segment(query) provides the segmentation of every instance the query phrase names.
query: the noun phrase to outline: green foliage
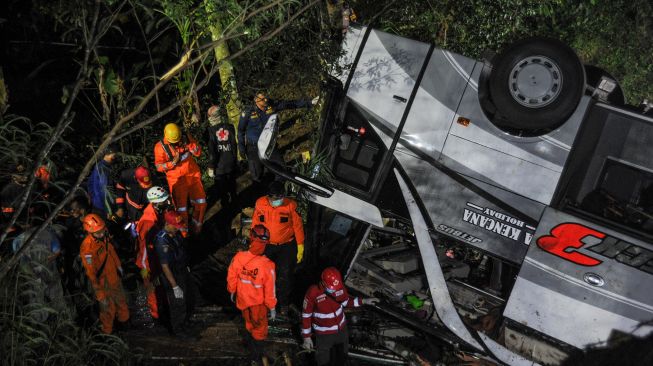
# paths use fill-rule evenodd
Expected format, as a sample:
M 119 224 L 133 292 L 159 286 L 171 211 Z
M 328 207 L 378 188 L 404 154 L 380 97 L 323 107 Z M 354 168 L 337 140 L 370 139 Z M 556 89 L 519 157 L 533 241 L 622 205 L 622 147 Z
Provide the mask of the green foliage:
M 82 329 L 75 323 L 73 311 L 67 306 L 62 312 L 60 305 L 47 298 L 48 289 L 41 275 L 37 276 L 26 268 L 31 266 L 22 265 L 0 280 L 0 351 L 2 355 L 1 365 L 71 365 L 131 365 L 138 359 L 139 355 L 129 351 L 125 342 L 118 337 L 99 333 L 94 329 Z M 47 272 L 47 265 L 43 264 L 40 268 Z
M 459 1 L 405 0 L 390 7 L 376 19 L 374 26 L 390 32 L 437 45 L 471 57 L 479 57 L 484 49 L 499 51 L 502 46 L 518 39 L 530 36 L 546 36 L 560 39 L 569 44 L 575 49 L 583 61 L 603 68 L 619 80 L 630 103 L 638 104 L 643 98 L 653 97 L 653 38 L 653 4 L 647 0 L 465 0 Z M 364 21 L 375 16 L 389 1 L 358 0 L 351 3 Z

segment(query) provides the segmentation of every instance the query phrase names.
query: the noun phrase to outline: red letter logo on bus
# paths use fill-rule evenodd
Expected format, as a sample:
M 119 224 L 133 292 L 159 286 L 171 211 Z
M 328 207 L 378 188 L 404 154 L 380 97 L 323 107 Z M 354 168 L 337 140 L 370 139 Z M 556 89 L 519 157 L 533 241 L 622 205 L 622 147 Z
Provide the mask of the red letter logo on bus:
M 543 250 L 577 264 L 585 266 L 595 266 L 603 262 L 572 249 L 573 248 L 581 248 L 584 244 L 581 240 L 589 236 L 592 236 L 601 239 L 605 238 L 605 234 L 579 224 L 573 223 L 564 223 L 555 227 L 551 230 L 550 235 L 543 236 L 537 239 L 537 245 Z

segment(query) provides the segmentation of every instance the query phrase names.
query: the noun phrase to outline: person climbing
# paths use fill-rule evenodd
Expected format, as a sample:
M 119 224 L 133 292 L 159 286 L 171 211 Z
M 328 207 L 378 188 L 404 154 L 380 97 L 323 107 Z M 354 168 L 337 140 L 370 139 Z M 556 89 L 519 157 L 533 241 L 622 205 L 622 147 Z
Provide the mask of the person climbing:
M 265 255 L 275 263 L 278 274 L 277 285 L 280 315 L 287 316 L 290 296 L 292 289 L 292 277 L 296 263 L 300 263 L 303 259 L 304 247 L 304 234 L 302 218 L 297 212 L 297 205 L 296 201 L 285 196 L 285 191 L 283 183 L 275 181 L 269 185 L 268 195 L 259 198 L 256 202 L 252 219 L 252 227 L 261 224 L 266 225 L 270 232 L 270 243 L 266 246 Z
M 344 308 L 360 307 L 362 305 L 374 305 L 380 301 L 376 298 L 368 298 L 362 299 L 350 296 L 344 284 L 340 272 L 334 267 L 328 267 L 322 271 L 320 282 L 309 287 L 304 297 L 302 315 L 302 326 L 303 348 L 311 350 L 314 346 L 311 337 L 313 332 L 315 336 L 315 358 L 318 365 L 345 365 L 348 351 L 348 334 Z
M 227 281 L 227 289 L 236 305 L 242 312 L 248 334 L 247 339 L 250 351 L 250 360 L 254 365 L 261 361 L 265 364 L 264 355 L 264 342 L 268 334 L 268 309 L 272 320 L 276 315 L 275 307 L 277 302 L 275 291 L 275 264 L 263 254 L 270 239 L 270 233 L 264 225 L 254 225 L 250 232 L 249 250 L 238 252 L 232 260 L 228 268 Z
M 104 221 L 99 215 L 91 213 L 85 216 L 83 221 L 84 229 L 88 234 L 80 248 L 80 256 L 87 275 L 91 283 L 100 306 L 100 317 L 102 332 L 106 334 L 112 334 L 114 319 L 125 324 L 129 319 L 129 311 L 127 306 L 126 297 L 122 287 L 121 278 L 123 271 L 120 261 L 116 253 Z
M 89 177 L 87 185 L 87 190 L 90 196 L 93 211 L 97 213 L 105 219 L 110 218 L 115 215 L 121 219 L 124 215 L 124 210 L 116 206 L 116 200 L 117 196 L 115 190 L 115 186 L 116 178 L 111 165 L 116 161 L 117 147 L 111 144 L 103 153 L 103 158 L 94 167 Z
M 148 305 L 151 314 L 154 319 L 159 319 L 159 308 L 157 298 L 157 291 L 159 299 L 163 296 L 160 286 L 156 285 L 156 279 L 160 272 L 160 267 L 154 246 L 155 237 L 164 224 L 164 215 L 166 211 L 173 209 L 169 199 L 169 194 L 162 187 L 154 186 L 147 191 L 147 198 L 149 203 L 144 210 L 143 213 L 136 226 L 136 230 L 138 237 L 138 243 L 136 263 L 142 277 L 146 293 Z
M 168 321 L 171 333 L 178 336 L 187 336 L 184 332 L 184 326 L 187 316 L 187 298 L 190 293 L 189 288 L 189 272 L 186 253 L 183 243 L 184 240 L 179 231 L 183 226 L 182 217 L 178 212 L 170 210 L 166 212 L 164 216 L 165 225 L 158 233 L 155 240 L 155 247 L 162 272 L 162 283 L 165 290 L 169 313 L 169 317 Z
M 154 151 L 155 163 L 157 171 L 165 173 L 176 210 L 182 215 L 184 226 L 180 231 L 184 237 L 188 235 L 188 202 L 189 198 L 193 208 L 193 231 L 198 234 L 201 230 L 207 205 L 205 192 L 201 180 L 201 173 L 194 157 L 201 156 L 201 149 L 196 140 L 189 134 L 184 135 L 178 125 L 169 122 L 164 129 L 164 137 L 155 144 Z
M 241 113 L 238 126 L 238 147 L 241 157 L 247 159 L 250 172 L 254 182 L 259 183 L 262 181 L 264 173 L 264 167 L 258 156 L 258 140 L 264 127 L 271 115 L 287 109 L 306 108 L 310 108 L 318 103 L 319 97 L 310 100 L 306 99 L 290 101 L 276 101 L 269 99 L 265 92 L 261 91 L 256 93 L 254 100 L 254 105 L 247 108 Z M 270 160 L 283 164 L 283 160 L 279 152 L 275 149 Z
M 219 107 L 213 104 L 208 111 L 208 117 L 209 125 L 208 129 L 209 141 L 209 150 L 211 157 L 211 161 L 208 170 L 209 177 L 214 178 L 214 186 L 223 207 L 229 207 L 237 205 L 236 190 L 237 166 L 237 145 L 234 126 L 225 118 L 221 115 Z

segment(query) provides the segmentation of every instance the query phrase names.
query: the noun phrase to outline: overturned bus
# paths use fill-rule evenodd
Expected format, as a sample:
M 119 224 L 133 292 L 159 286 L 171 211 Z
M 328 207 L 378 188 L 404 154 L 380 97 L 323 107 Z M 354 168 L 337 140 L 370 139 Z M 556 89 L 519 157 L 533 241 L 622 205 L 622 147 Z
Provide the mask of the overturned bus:
M 581 63 L 572 49 L 552 39 L 527 39 L 478 61 L 430 45 L 369 28 L 351 29 L 345 40 L 340 72 L 332 82 L 321 127 L 320 151 L 325 152 L 332 179 L 319 183 L 314 176 L 299 176 L 268 160 L 278 127 L 276 118 L 271 118 L 259 141 L 260 156 L 268 167 L 298 184 L 311 200 L 309 248 L 321 262 L 339 266 L 347 275 L 347 285 L 362 293 L 383 298 L 377 310 L 402 321 L 406 328 L 433 336 L 477 357 L 511 365 L 558 364 L 572 351 L 607 342 L 617 331 L 643 337 L 652 331 L 653 304 L 653 117 L 625 104 L 619 84 L 607 72 Z

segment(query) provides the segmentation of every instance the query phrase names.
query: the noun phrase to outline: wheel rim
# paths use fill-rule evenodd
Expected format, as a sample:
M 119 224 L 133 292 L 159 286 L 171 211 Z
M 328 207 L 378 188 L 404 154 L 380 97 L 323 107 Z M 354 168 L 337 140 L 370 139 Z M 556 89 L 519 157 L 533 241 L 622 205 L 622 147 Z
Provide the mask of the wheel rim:
M 557 64 L 550 59 L 544 56 L 531 56 L 523 59 L 515 65 L 511 71 L 508 84 L 511 95 L 516 102 L 528 108 L 541 108 L 555 101 L 559 95 L 562 88 L 562 74 Z

